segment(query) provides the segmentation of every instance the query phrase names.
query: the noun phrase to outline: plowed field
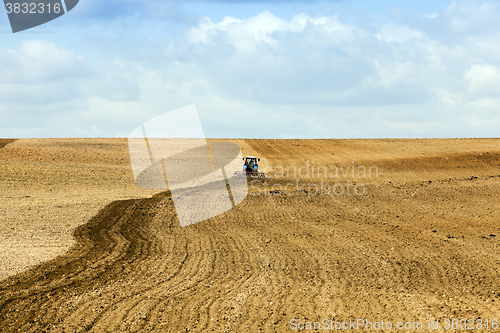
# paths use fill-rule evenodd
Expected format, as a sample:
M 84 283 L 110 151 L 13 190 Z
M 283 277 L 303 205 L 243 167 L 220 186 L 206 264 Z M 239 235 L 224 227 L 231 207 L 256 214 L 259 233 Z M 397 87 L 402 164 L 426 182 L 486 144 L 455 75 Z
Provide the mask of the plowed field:
M 234 209 L 208 220 L 183 228 L 179 226 L 170 192 L 149 192 L 135 188 L 127 160 L 126 140 L 69 140 L 20 140 L 9 143 L 0 149 L 3 224 L 2 237 L 11 244 L 25 240 L 28 232 L 39 236 L 41 244 L 65 245 L 60 252 L 53 252 L 32 265 L 20 264 L 25 271 L 14 269 L 0 284 L 0 332 L 209 332 L 285 332 L 293 330 L 295 324 L 321 321 L 329 323 L 362 320 L 395 324 L 399 322 L 422 323 L 425 331 L 429 322 L 439 320 L 441 332 L 446 318 L 485 320 L 500 319 L 500 139 L 426 140 L 228 140 L 239 144 L 245 155 L 259 155 L 268 178 L 251 182 L 248 197 Z M 77 218 L 87 205 L 63 207 L 60 214 L 67 223 L 56 224 L 56 233 L 44 224 L 44 220 L 61 221 L 49 214 L 73 195 L 79 198 L 97 197 L 86 211 L 94 216 L 82 220 Z M 48 216 L 26 212 L 36 208 L 39 201 L 25 201 L 46 195 L 43 204 Z M 2 262 L 15 267 L 16 259 L 8 249 L 1 249 Z M 381 331 L 360 326 L 358 332 Z M 24 177 L 31 170 L 38 170 L 38 176 Z M 304 331 L 330 331 L 317 326 Z M 96 153 L 100 148 L 109 152 L 103 156 Z M 74 241 L 65 240 L 72 231 Z M 33 243 L 25 241 L 25 251 Z M 89 151 L 81 152 L 86 144 Z

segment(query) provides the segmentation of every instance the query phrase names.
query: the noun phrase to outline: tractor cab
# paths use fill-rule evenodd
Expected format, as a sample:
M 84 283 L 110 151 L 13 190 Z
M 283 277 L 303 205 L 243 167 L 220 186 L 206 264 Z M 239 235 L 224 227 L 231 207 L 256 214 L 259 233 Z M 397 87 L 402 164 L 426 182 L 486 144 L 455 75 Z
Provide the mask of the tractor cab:
M 258 163 L 260 159 L 253 156 L 248 156 L 244 158 L 243 159 L 244 163 L 243 167 L 243 171 L 235 171 L 234 176 L 239 177 L 265 178 L 265 173 L 261 172 L 258 171 Z
M 257 172 L 258 170 L 258 163 L 260 160 L 253 156 L 247 156 L 247 157 L 242 159 L 244 160 L 243 170 L 247 172 L 248 173 L 253 172 Z

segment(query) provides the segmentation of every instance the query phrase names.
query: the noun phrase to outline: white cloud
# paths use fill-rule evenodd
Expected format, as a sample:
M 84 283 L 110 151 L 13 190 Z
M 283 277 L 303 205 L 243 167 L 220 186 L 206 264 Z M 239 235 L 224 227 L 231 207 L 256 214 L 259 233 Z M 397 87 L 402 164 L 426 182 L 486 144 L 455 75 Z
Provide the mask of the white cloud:
M 481 0 L 453 0 L 444 10 L 444 14 L 447 19 L 447 23 L 454 33 L 467 34 L 474 34 L 479 33 L 484 34 L 488 34 L 490 29 L 498 30 L 497 25 L 500 5 L 497 1 Z
M 432 17 L 413 18 L 400 22 L 372 22 L 363 26 L 344 23 L 338 16 L 319 16 L 299 14 L 287 20 L 267 10 L 249 18 L 226 17 L 218 22 L 205 17 L 177 38 L 163 38 L 136 35 L 122 38 L 85 40 L 85 47 L 72 49 L 63 47 L 63 43 L 24 40 L 17 48 L 0 49 L 0 114 L 4 122 L 0 127 L 4 136 L 27 132 L 30 127 L 46 137 L 58 129 L 59 136 L 128 135 L 128 131 L 157 114 L 195 103 L 208 136 L 259 137 L 329 137 L 462 136 L 493 135 L 500 126 L 500 61 L 496 55 L 500 47 L 500 28 L 485 29 L 479 17 L 488 9 L 487 20 L 500 19 L 496 5 L 484 1 L 475 6 L 460 0 Z M 82 50 L 93 48 L 99 52 L 84 54 Z
M 464 77 L 467 82 L 468 80 L 468 90 L 472 95 L 476 97 L 489 96 L 493 96 L 500 95 L 500 71 L 497 67 L 490 65 L 476 65 L 471 65 L 471 68 L 467 72 Z
M 338 32 L 349 31 L 352 29 L 340 23 L 336 17 L 319 17 L 315 18 L 302 14 L 295 15 L 292 19 L 288 21 L 274 15 L 268 11 L 264 11 L 255 16 L 244 20 L 228 16 L 221 21 L 217 23 L 212 22 L 209 18 L 202 18 L 198 28 L 192 28 L 189 33 L 189 40 L 194 43 L 214 43 L 216 38 L 222 35 L 225 40 L 239 50 L 244 51 L 254 50 L 256 45 L 260 43 L 265 43 L 276 46 L 279 41 L 272 35 L 279 32 L 286 33 L 299 33 L 304 31 L 307 26 L 322 26 L 323 30 L 327 32 Z
M 423 33 L 417 30 L 410 28 L 406 26 L 399 26 L 392 24 L 382 26 L 379 32 L 375 36 L 378 40 L 386 42 L 393 42 L 404 43 L 412 39 L 421 39 L 424 35 Z

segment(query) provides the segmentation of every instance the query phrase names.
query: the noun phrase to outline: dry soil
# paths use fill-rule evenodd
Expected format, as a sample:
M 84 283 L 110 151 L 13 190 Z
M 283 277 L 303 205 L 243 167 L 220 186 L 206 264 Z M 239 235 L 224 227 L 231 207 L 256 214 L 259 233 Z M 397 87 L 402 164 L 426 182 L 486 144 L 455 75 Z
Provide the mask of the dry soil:
M 0 284 L 0 331 L 5 332 L 182 332 L 293 332 L 291 322 L 340 322 L 365 318 L 372 322 L 422 322 L 425 329 L 430 321 L 439 320 L 442 332 L 445 319 L 462 318 L 481 321 L 500 319 L 500 203 L 500 139 L 380 140 L 228 140 L 239 144 L 244 154 L 260 156 L 268 178 L 251 181 L 248 197 L 234 209 L 208 220 L 183 228 L 178 225 L 171 193 L 142 190 L 133 184 L 125 139 L 55 139 L 0 141 L 0 147 L 1 191 L 0 254 L 3 280 Z M 375 331 L 362 326 L 359 331 Z

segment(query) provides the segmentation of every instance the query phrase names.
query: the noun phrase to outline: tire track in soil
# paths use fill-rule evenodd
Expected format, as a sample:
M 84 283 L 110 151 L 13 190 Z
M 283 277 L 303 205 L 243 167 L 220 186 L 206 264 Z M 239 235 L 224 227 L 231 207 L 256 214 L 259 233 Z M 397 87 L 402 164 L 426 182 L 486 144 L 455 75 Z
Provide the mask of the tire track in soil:
M 18 139 L 0 139 L 0 149 L 13 142 L 17 140 Z

